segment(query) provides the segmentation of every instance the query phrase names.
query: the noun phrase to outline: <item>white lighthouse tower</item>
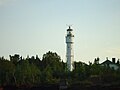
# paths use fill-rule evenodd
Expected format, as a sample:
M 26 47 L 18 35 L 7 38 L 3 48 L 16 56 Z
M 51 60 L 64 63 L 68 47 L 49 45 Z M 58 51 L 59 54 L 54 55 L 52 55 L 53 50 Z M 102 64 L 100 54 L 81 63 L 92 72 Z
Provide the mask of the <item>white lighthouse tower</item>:
M 74 69 L 73 63 L 74 65 L 74 56 L 73 43 L 74 43 L 73 40 L 74 36 L 73 33 L 73 29 L 71 29 L 70 25 L 68 29 L 67 29 L 66 42 L 67 45 L 66 50 L 67 66 L 67 68 L 70 72 L 71 71 Z

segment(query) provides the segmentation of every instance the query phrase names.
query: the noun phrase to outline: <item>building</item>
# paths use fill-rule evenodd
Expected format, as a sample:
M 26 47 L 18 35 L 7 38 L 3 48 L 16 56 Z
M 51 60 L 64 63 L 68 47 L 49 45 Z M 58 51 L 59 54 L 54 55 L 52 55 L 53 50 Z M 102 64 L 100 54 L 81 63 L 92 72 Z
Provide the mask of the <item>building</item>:
M 118 59 L 117 63 L 115 58 L 112 58 L 112 61 L 108 60 L 108 58 L 106 58 L 107 60 L 102 63 L 101 62 L 101 66 L 109 67 L 110 68 L 116 70 L 120 69 L 119 59 Z
M 68 29 L 67 29 L 66 42 L 67 46 L 66 47 L 66 51 L 67 65 L 67 69 L 70 71 L 72 71 L 74 67 L 74 64 L 73 66 L 74 62 L 74 52 L 73 48 L 74 40 L 73 42 L 74 37 L 73 33 L 73 29 L 71 29 L 70 25 Z

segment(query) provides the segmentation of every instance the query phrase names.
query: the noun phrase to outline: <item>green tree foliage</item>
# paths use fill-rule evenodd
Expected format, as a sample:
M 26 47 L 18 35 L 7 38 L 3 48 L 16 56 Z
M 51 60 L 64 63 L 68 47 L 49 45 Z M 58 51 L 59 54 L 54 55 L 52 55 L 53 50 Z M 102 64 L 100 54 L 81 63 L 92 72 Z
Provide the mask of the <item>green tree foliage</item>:
M 17 63 L 16 70 L 15 74 L 17 78 L 17 84 L 20 85 L 27 85 L 25 86 L 29 85 L 33 85 L 39 83 L 40 83 L 40 76 L 41 72 L 40 71 L 34 64 L 30 64 L 28 60 L 22 60 L 18 65 Z
M 36 66 L 40 69 L 41 69 L 41 65 L 42 67 L 41 62 L 41 61 L 38 56 L 39 55 L 36 55 L 36 59 L 33 55 L 31 58 L 27 58 L 27 60 L 28 60 L 30 64 L 34 64 Z
M 9 55 L 10 59 L 10 60 L 13 64 L 17 65 L 18 61 L 21 59 L 19 55 L 17 54 L 16 54 L 13 56 Z
M 80 62 L 76 62 L 74 63 L 75 67 L 75 68 L 72 73 L 73 73 L 73 79 L 78 80 L 83 80 L 90 75 L 90 69 L 88 65 L 84 63 Z
M 91 63 L 90 62 L 88 66 L 87 64 L 80 62 L 74 62 L 74 70 L 71 72 L 66 70 L 66 63 L 63 62 L 60 57 L 57 53 L 51 52 L 50 51 L 46 53 L 43 56 L 42 60 L 39 59 L 38 55 L 35 56 L 37 57 L 32 56 L 31 58 L 27 57 L 26 59 L 23 59 L 20 55 L 16 54 L 12 56 L 10 54 L 10 60 L 4 59 L 4 57 L 0 57 L 0 86 L 14 85 L 19 86 L 34 86 L 44 84 L 48 84 L 59 83 L 59 81 L 63 80 L 63 81 L 65 80 L 70 83 L 72 84 L 73 83 L 80 82 L 86 80 L 92 80 L 92 79 L 97 78 L 101 78 L 97 80 L 100 80 L 101 80 L 105 82 L 111 82 L 115 81 L 120 82 L 120 69 L 116 70 L 112 69 L 108 67 L 104 67 L 99 64 L 99 58 L 97 58 L 95 59 L 93 64 Z M 118 67 L 119 65 L 119 60 L 117 63 Z M 89 78 L 93 78 L 91 79 Z M 98 79 L 94 79 L 96 80 Z
M 42 77 L 42 82 L 45 83 L 51 83 L 53 81 L 53 77 L 52 73 L 53 73 L 51 68 L 52 67 L 48 66 L 43 70 Z
M 0 85 L 4 85 L 2 86 L 7 85 L 15 84 L 14 83 L 14 76 L 15 68 L 14 64 L 9 61 L 4 59 L 5 58 L 0 58 Z
M 65 71 L 65 63 L 61 61 L 61 60 L 60 56 L 55 53 L 49 51 L 48 53 L 47 51 L 47 53 L 43 55 L 43 57 L 42 62 L 39 58 L 37 54 L 36 57 L 32 56 L 31 58 L 27 57 L 26 59 L 23 59 L 20 55 L 16 54 L 12 56 L 10 54 L 10 61 L 5 59 L 3 58 L 5 57 L 1 57 L 0 60 L 0 85 L 4 86 L 7 85 L 25 86 L 29 86 L 40 85 L 42 83 L 55 83 L 59 81 L 64 75 Z
M 49 68 L 47 67 L 51 68 L 53 77 L 56 78 L 58 78 L 62 76 L 61 72 L 62 73 L 63 73 L 65 69 L 64 68 L 64 64 L 65 63 L 61 62 L 61 59 L 59 55 L 56 54 L 58 53 L 53 53 L 49 51 L 49 53 L 48 51 L 45 55 L 44 53 L 42 61 L 43 69 Z

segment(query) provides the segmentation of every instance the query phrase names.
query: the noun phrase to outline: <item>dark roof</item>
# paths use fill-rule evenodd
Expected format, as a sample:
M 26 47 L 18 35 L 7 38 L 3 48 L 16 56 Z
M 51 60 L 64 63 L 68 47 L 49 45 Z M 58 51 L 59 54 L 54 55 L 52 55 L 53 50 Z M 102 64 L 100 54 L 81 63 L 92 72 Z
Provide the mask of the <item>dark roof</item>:
M 107 60 L 102 63 L 100 64 L 112 64 L 116 65 L 120 67 L 120 64 L 115 63 L 109 60 Z
M 100 64 L 115 64 L 109 60 L 107 60 L 102 63 Z

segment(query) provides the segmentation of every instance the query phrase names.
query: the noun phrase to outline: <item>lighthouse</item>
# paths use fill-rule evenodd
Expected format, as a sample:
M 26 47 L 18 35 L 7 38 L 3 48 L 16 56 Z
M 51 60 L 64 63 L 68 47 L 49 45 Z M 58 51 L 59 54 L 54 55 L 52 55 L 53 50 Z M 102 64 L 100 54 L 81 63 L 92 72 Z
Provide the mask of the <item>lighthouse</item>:
M 67 44 L 66 49 L 66 53 L 67 65 L 67 69 L 68 71 L 72 71 L 74 68 L 74 52 L 73 48 L 74 40 L 73 42 L 74 37 L 73 33 L 73 29 L 71 29 L 70 25 L 68 29 L 67 29 L 66 42 L 66 46 Z

